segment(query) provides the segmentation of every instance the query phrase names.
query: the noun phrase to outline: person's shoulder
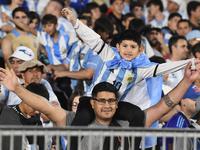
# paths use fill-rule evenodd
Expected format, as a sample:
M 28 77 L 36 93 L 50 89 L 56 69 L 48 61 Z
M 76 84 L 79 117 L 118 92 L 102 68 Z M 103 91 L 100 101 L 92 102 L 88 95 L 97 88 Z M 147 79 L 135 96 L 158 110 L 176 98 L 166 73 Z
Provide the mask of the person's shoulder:
M 182 123 L 182 121 L 184 121 L 183 119 L 180 119 L 181 118 L 183 117 L 178 113 L 172 116 L 168 122 L 167 123 L 166 127 L 179 127 L 179 125 L 180 123 L 178 124 L 178 121 L 179 119 L 182 120 L 182 121 L 179 121 L 180 122 Z
M 129 127 L 129 122 L 128 121 L 120 120 L 116 120 L 120 125 L 122 127 Z

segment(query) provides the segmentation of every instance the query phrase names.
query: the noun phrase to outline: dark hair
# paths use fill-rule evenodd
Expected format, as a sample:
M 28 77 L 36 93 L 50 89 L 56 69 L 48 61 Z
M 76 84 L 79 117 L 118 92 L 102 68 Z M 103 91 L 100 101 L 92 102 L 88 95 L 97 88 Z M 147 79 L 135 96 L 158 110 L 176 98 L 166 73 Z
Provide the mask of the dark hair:
M 111 84 L 107 82 L 100 82 L 102 83 L 97 83 L 99 84 L 95 85 L 92 91 L 92 97 L 97 97 L 97 94 L 100 92 L 109 92 L 114 93 L 116 98 L 118 98 L 118 93 L 116 88 Z
M 159 9 L 162 13 L 163 9 L 163 4 L 161 0 L 151 0 L 147 3 L 147 7 L 150 7 L 152 4 L 157 6 L 158 4 L 159 8 Z
M 64 0 L 50 0 L 53 1 L 58 2 L 62 7 L 63 9 L 65 7 L 65 3 Z
M 92 9 L 99 8 L 99 5 L 95 2 L 90 2 L 92 3 L 88 3 L 85 7 L 85 10 L 87 10 L 91 12 Z
M 117 0 L 110 0 L 110 5 L 111 5 Z M 125 1 L 123 0 L 122 0 L 123 2 Z
M 85 13 L 90 13 L 92 15 L 90 10 L 83 9 L 80 14 L 83 15 Z
M 145 23 L 142 19 L 138 19 L 136 18 L 132 20 L 131 20 L 129 24 L 129 29 L 137 31 L 140 35 L 144 32 L 145 27 Z
M 186 40 L 187 41 L 185 37 L 184 36 L 176 35 L 174 36 L 172 36 L 169 40 L 169 44 L 168 42 L 170 52 L 172 55 L 172 46 L 176 46 L 175 47 L 177 46 L 177 41 L 180 39 Z
M 182 20 L 182 16 L 178 13 L 171 13 L 168 18 L 168 20 L 170 20 L 174 18 L 175 17 L 180 17 Z
M 125 21 L 130 17 L 134 17 L 136 16 L 132 13 L 128 13 L 124 15 L 123 20 L 124 21 Z
M 120 45 L 122 41 L 125 40 L 131 40 L 137 43 L 140 48 L 141 44 L 141 37 L 139 33 L 137 31 L 128 29 L 128 30 L 123 31 L 119 36 L 118 42 Z
M 166 63 L 166 60 L 162 57 L 156 56 L 152 56 L 152 57 L 148 59 L 152 62 L 154 62 L 159 64 Z
M 192 52 L 195 57 L 196 57 L 196 52 L 200 52 L 200 43 L 195 44 L 192 48 Z
M 190 27 L 190 21 L 186 19 L 182 19 L 178 21 L 177 25 L 178 27 L 178 24 L 183 22 L 187 22 Z
M 113 25 L 110 20 L 106 17 L 101 17 L 95 21 L 94 30 L 96 33 L 99 29 L 100 30 L 103 32 L 105 32 L 105 31 L 109 33 L 109 35 L 112 35 L 113 31 L 114 30 Z
M 190 18 L 191 14 L 191 11 L 196 11 L 197 7 L 200 6 L 200 2 L 194 1 L 192 1 L 188 3 L 187 6 L 187 12 Z
M 24 12 L 28 18 L 29 16 L 29 11 L 23 7 L 19 7 L 15 8 L 12 12 L 12 17 L 14 18 L 15 17 L 15 13 L 19 11 L 22 12 Z
M 39 83 L 38 83 L 33 82 L 29 84 L 26 88 L 28 90 L 31 92 L 32 92 L 45 98 L 48 100 L 49 100 L 49 93 L 47 89 L 43 84 Z
M 47 15 L 43 16 L 41 23 L 42 21 L 42 25 L 44 25 L 48 23 L 50 23 L 57 24 L 57 20 L 56 16 L 49 14 L 45 14 Z
M 129 9 L 130 7 L 130 12 L 132 12 L 132 11 L 135 7 L 139 7 L 143 8 L 143 5 L 139 2 L 130 2 L 130 6 Z
M 34 11 L 30 11 L 29 14 L 30 22 L 31 24 L 33 20 L 36 19 L 38 20 L 38 25 L 39 27 L 40 19 L 39 15 L 35 12 Z
M 69 98 L 68 101 L 68 110 L 71 111 L 72 111 L 72 105 L 73 101 L 76 96 L 82 96 L 86 93 L 84 91 L 78 90 L 74 92 L 73 92 Z
M 92 25 L 91 18 L 87 16 L 79 16 L 78 19 L 81 20 L 79 19 L 87 20 L 87 25 L 88 27 Z

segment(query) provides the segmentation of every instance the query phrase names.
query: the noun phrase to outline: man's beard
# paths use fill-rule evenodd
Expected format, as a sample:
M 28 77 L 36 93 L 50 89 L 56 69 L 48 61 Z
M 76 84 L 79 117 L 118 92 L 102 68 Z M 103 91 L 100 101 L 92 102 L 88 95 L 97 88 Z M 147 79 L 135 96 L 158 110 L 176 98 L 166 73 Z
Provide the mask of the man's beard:
M 151 42 L 150 40 L 149 42 L 151 46 L 151 47 L 155 47 L 158 43 L 157 39 L 156 42 L 152 42 L 152 41 L 156 40 L 154 38 Z

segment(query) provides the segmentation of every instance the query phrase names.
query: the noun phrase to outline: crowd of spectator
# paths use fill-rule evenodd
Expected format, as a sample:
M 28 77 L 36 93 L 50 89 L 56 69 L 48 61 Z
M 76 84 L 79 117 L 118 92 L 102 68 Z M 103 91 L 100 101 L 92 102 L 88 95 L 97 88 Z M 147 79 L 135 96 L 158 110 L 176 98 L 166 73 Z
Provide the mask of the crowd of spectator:
M 108 5 L 107 1 L 99 0 L 2 0 L 0 4 L 0 68 L 0 83 L 0 125 L 41 125 L 45 127 L 72 125 L 86 125 L 95 127 L 120 126 L 134 126 L 156 128 L 160 127 L 159 123 L 164 128 L 200 128 L 200 123 L 199 119 L 200 85 L 199 64 L 200 54 L 200 2 L 196 1 L 168 0 L 110 0 Z M 167 138 L 166 145 L 162 145 L 162 139 L 150 137 L 145 138 L 145 149 L 150 150 L 154 147 L 158 150 L 165 146 L 167 150 L 172 150 L 174 142 L 172 138 Z M 20 138 L 15 140 L 15 149 L 29 149 L 34 146 L 31 138 L 27 136 L 27 140 L 23 146 Z M 38 137 L 38 146 L 44 150 L 44 142 L 49 149 L 54 147 L 51 137 Z M 60 141 L 62 148 L 66 149 L 67 138 L 61 136 Z M 141 149 L 141 138 L 135 138 L 135 149 Z M 9 149 L 8 138 L 3 138 L 3 149 Z M 77 138 L 71 138 L 72 149 L 77 149 Z M 195 142 L 191 139 L 187 139 L 187 147 L 191 149 Z M 93 149 L 99 149 L 98 140 L 93 138 Z M 87 149 L 87 138 L 82 138 L 82 148 Z M 182 149 L 183 144 L 179 138 L 176 149 Z M 102 149 L 107 149 L 108 144 L 106 137 Z M 131 149 L 126 138 L 124 149 Z M 11 85 L 3 80 L 8 79 L 16 84 Z M 115 150 L 121 146 L 118 141 Z M 189 81 L 193 81 L 192 85 L 188 85 Z M 105 120 L 107 114 L 112 114 Z M 200 150 L 200 141 L 197 146 Z M 35 95 L 40 95 L 46 98 L 39 97 Z M 29 91 L 36 93 L 31 95 Z M 107 107 L 102 109 L 98 106 Z M 178 92 L 179 96 L 174 93 Z

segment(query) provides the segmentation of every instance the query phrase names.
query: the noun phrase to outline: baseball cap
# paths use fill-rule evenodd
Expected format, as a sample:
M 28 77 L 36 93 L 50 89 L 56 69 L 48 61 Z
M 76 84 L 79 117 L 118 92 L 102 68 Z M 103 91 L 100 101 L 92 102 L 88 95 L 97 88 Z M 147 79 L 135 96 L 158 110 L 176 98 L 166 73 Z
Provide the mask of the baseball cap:
M 172 1 L 179 5 L 181 4 L 181 0 L 169 0 Z
M 197 86 L 193 84 L 192 84 L 187 91 L 183 97 L 183 99 L 187 98 L 197 101 L 195 100 L 200 100 L 200 92 Z
M 191 40 L 192 39 L 197 39 L 197 37 L 200 41 L 200 31 L 198 30 L 193 30 L 189 32 L 186 36 L 187 41 Z
M 23 46 L 18 46 L 14 52 L 8 59 L 8 60 L 11 64 L 12 60 L 13 57 L 18 58 L 25 61 L 30 60 L 35 58 L 35 54 L 34 53 L 30 48 Z
M 161 31 L 161 29 L 153 26 L 154 25 L 149 24 L 145 26 L 144 31 L 144 35 L 153 30 L 157 30 L 155 31 L 159 32 Z
M 31 59 L 33 60 L 29 60 L 24 62 L 19 66 L 18 70 L 19 72 L 23 72 L 27 70 L 28 68 L 32 68 L 37 66 L 42 67 L 42 73 L 47 73 L 48 72 L 47 69 L 44 64 L 39 61 L 35 59 Z

